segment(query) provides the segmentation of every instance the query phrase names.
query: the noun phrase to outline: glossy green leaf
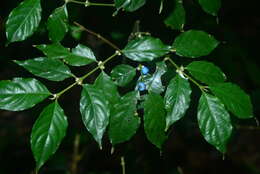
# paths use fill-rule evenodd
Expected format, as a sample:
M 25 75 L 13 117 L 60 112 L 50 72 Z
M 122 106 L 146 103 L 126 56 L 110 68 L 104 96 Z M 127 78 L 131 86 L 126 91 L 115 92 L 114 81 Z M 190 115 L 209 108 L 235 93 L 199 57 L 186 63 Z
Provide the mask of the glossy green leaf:
M 158 94 L 153 93 L 149 93 L 144 103 L 144 129 L 147 137 L 149 141 L 157 147 L 161 149 L 162 145 L 165 141 L 167 137 L 165 134 L 164 129 L 165 131 L 165 125 L 166 121 L 165 118 L 165 114 L 164 105 L 162 97 Z
M 127 141 L 135 134 L 140 125 L 140 119 L 139 117 L 135 115 L 136 111 L 137 99 L 137 92 L 131 92 L 122 97 L 118 103 L 114 105 L 114 109 L 112 110 L 110 118 L 109 131 L 109 137 L 112 144 L 113 145 Z
M 143 36 L 145 37 L 137 38 L 135 39 L 130 41 L 122 51 L 126 57 L 135 61 L 143 62 L 144 61 L 151 61 L 166 54 L 170 51 L 170 47 L 166 45 L 164 45 L 160 39 L 154 38 L 150 36 Z
M 100 148 L 102 148 L 102 138 L 108 125 L 109 121 L 109 114 L 110 112 L 108 100 L 104 96 L 104 94 L 102 90 L 96 88 L 95 86 L 85 84 L 87 85 L 83 85 L 83 89 L 81 94 L 80 105 L 80 110 L 82 117 L 83 122 L 88 131 L 90 132 L 98 144 L 99 144 Z
M 49 158 L 49 157 L 55 153 L 59 146 L 62 140 L 65 136 L 68 125 L 67 119 L 62 108 L 59 105 L 57 101 L 56 101 L 44 108 L 39 117 L 36 121 L 32 129 L 31 138 L 31 147 L 34 157 L 36 161 L 36 169 L 39 170 L 42 166 Z
M 221 6 L 221 0 L 198 0 L 199 2 L 199 3 L 204 11 L 214 16 L 217 16 L 217 14 Z
M 119 86 L 124 86 L 128 84 L 128 83 L 132 81 L 136 74 L 136 68 L 133 67 L 129 65 L 123 64 L 119 64 L 121 65 L 117 65 L 111 72 L 111 76 L 114 81 L 115 79 L 116 84 Z
M 222 101 L 229 111 L 230 111 L 236 116 L 239 118 L 244 119 L 253 117 L 252 104 L 249 95 L 248 95 L 238 86 L 234 84 L 230 83 L 221 83 L 213 86 L 213 85 L 209 87 L 212 92 Z
M 39 57 L 39 58 L 30 59 L 23 61 L 14 61 L 14 62 L 28 70 L 31 73 L 37 76 L 48 79 L 48 80 L 57 81 L 61 81 L 65 79 L 73 76 L 69 68 L 61 61 L 57 59 L 51 59 L 43 57 Z
M 40 0 L 24 0 L 24 1 L 20 3 L 18 7 L 14 8 L 9 15 L 6 24 L 6 36 L 8 41 L 11 42 L 22 41 L 24 40 L 33 34 L 36 30 L 41 20 L 41 11 L 42 11 L 41 7 Z
M 47 28 L 49 32 L 49 38 L 54 42 L 58 42 L 62 40 L 68 31 L 69 30 L 68 19 L 68 14 L 67 10 L 66 5 L 62 5 L 64 6 L 55 9 L 53 13 L 49 16 L 47 23 Z
M 220 68 L 216 66 L 212 63 L 205 61 L 193 61 L 193 62 L 189 64 L 186 68 L 191 74 L 194 77 L 204 83 L 209 84 L 213 84 L 223 82 L 226 80 L 226 76 L 225 75 L 221 70 Z
M 70 50 L 64 47 L 59 43 L 53 43 L 55 44 L 45 45 L 46 44 L 41 45 L 37 45 L 36 48 L 37 48 L 43 52 L 48 58 L 59 59 L 64 59 L 67 64 L 74 66 L 81 66 L 89 64 L 95 61 L 96 61 L 96 59 L 93 52 L 87 47 L 83 45 L 80 44 L 71 50 L 73 51 L 71 53 Z
M 146 0 L 114 0 L 116 8 L 117 8 L 119 11 L 122 7 L 125 11 L 132 12 L 138 9 L 143 6 L 146 2 Z
M 164 99 L 165 108 L 167 112 L 166 121 L 166 127 L 165 131 L 167 131 L 170 126 L 184 116 L 187 109 L 188 109 L 190 102 L 191 89 L 188 80 L 187 80 L 183 78 L 178 75 L 176 75 L 176 77 L 171 80 L 168 86 L 165 94 Z
M 220 151 L 223 153 L 227 152 L 226 151 L 226 145 L 231 135 L 232 131 L 232 126 L 229 113 L 226 110 L 224 106 L 218 98 L 209 94 L 203 93 L 199 101 L 198 112 L 197 118 L 198 118 L 199 127 L 206 141 L 214 146 Z
M 97 89 L 99 89 L 103 91 L 103 94 L 102 94 L 109 102 L 112 105 L 116 104 L 119 100 L 120 98 L 119 94 L 117 90 L 117 86 L 115 84 L 111 79 L 106 73 L 102 71 L 99 75 L 95 81 L 94 86 Z
M 209 54 L 218 46 L 219 42 L 211 35 L 203 31 L 195 30 L 190 30 L 180 34 L 175 40 L 173 44 L 173 48 L 177 51 L 176 52 L 177 55 L 191 58 L 195 58 L 208 55 Z
M 185 24 L 186 13 L 184 8 L 183 5 L 183 1 L 181 0 L 175 0 L 175 5 L 172 11 L 168 17 L 164 20 L 165 25 L 170 27 L 171 29 L 176 30 L 183 30 L 183 28 Z
M 35 79 L 29 78 L 15 78 L 11 81 L 8 80 L 0 81 L 0 109 L 2 109 L 14 111 L 19 111 L 31 108 L 52 94 L 48 91 L 48 90 L 42 83 Z
M 153 75 L 148 74 L 143 76 L 138 79 L 138 82 L 143 82 L 146 86 L 146 90 L 149 90 L 147 91 L 155 93 L 159 94 L 163 92 L 165 88 L 162 84 L 161 78 L 164 73 L 165 73 L 167 68 L 165 63 L 163 62 L 157 62 L 156 65 L 156 70 Z M 136 91 L 138 89 L 137 85 L 136 87 Z

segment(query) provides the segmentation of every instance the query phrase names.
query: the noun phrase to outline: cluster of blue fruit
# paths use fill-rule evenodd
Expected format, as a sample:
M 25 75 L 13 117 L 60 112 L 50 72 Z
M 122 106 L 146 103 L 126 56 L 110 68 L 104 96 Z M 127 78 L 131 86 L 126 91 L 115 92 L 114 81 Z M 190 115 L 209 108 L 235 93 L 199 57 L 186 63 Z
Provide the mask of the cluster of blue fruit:
M 146 84 L 143 82 L 139 82 L 138 85 L 138 90 L 141 91 L 145 91 L 146 89 Z M 141 71 L 141 75 L 147 75 L 149 71 L 148 67 L 147 67 L 143 65 L 142 64 Z

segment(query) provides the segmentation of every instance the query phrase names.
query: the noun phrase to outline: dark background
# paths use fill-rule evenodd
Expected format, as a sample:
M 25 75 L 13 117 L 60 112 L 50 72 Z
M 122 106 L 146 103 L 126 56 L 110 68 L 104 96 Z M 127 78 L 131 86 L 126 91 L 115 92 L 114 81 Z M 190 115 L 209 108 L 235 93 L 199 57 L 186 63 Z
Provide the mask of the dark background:
M 67 134 L 56 154 L 50 159 L 42 169 L 40 173 L 68 173 L 73 163 L 73 144 L 76 134 L 81 135 L 79 150 L 85 153 L 78 165 L 78 174 L 88 173 L 93 174 L 114 174 L 121 173 L 120 157 L 124 155 L 126 164 L 126 173 L 145 174 L 161 173 L 170 174 L 217 174 L 221 173 L 254 174 L 260 173 L 260 128 L 256 126 L 255 119 L 243 120 L 232 119 L 235 129 L 229 144 L 227 153 L 224 157 L 204 140 L 199 131 L 196 120 L 196 109 L 199 92 L 194 88 L 192 104 L 185 117 L 173 126 L 162 152 L 157 149 L 146 139 L 141 127 L 138 132 L 129 142 L 116 146 L 114 154 L 110 154 L 111 146 L 108 141 L 107 134 L 104 138 L 104 147 L 101 152 L 97 145 L 83 126 L 78 109 L 79 103 L 80 88 L 75 88 L 62 97 L 60 101 L 69 120 L 69 126 Z M 251 97 L 254 107 L 254 115 L 259 118 L 260 90 L 260 72 L 258 60 L 260 21 L 259 9 L 257 1 L 222 0 L 222 7 L 219 13 L 218 20 L 202 11 L 196 0 L 183 0 L 187 13 L 187 23 L 184 29 L 199 29 L 209 32 L 221 41 L 221 45 L 210 55 L 202 58 L 213 62 L 225 72 L 229 80 L 240 85 Z M 111 16 L 114 10 L 113 8 L 95 7 L 84 8 L 79 5 L 68 4 L 70 22 L 76 21 L 108 38 L 122 49 L 127 42 L 128 36 L 131 32 L 135 20 L 141 20 L 141 30 L 150 32 L 153 36 L 161 38 L 165 43 L 170 44 L 179 33 L 164 26 L 163 20 L 169 13 L 172 7 L 171 0 L 166 0 L 165 8 L 161 15 L 158 14 L 159 1 L 153 0 L 148 0 L 147 4 L 139 10 L 133 13 L 120 12 L 115 18 Z M 35 164 L 30 148 L 30 132 L 33 124 L 42 108 L 49 103 L 46 101 L 29 110 L 21 112 L 13 112 L 0 110 L 0 174 L 10 174 L 14 173 L 27 174 L 31 173 Z M 6 40 L 4 24 L 10 11 L 19 4 L 20 0 L 2 0 L 1 4 L 0 17 L 0 80 L 10 79 L 14 77 L 33 77 L 27 72 L 10 61 L 15 59 L 22 60 L 43 55 L 31 45 L 49 43 L 44 22 L 53 10 L 63 3 L 59 0 L 42 0 L 43 14 L 42 23 L 35 35 L 23 42 L 13 43 L 5 47 Z M 112 49 L 99 40 L 92 36 L 84 33 L 79 41 L 75 41 L 68 33 L 62 44 L 68 47 L 74 47 L 79 42 L 91 47 L 100 61 L 113 53 Z M 53 93 L 59 91 L 72 82 L 70 79 L 58 84 L 41 79 Z M 80 68 L 72 68 L 73 72 L 79 76 L 86 73 L 93 67 L 88 66 Z M 180 64 L 187 64 L 190 60 L 175 59 Z M 120 63 L 120 61 L 113 61 L 111 65 Z M 90 78 L 89 82 L 93 81 L 96 74 Z M 109 67 L 106 71 L 110 71 Z M 111 1 L 104 2 L 111 3 Z

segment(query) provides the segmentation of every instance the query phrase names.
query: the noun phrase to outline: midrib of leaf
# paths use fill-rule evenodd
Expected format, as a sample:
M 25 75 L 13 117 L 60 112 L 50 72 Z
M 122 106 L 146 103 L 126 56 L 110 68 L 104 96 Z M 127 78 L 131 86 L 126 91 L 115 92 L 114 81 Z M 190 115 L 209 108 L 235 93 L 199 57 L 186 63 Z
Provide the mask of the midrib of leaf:
M 169 51 L 169 49 L 157 49 L 143 50 L 130 49 L 126 49 L 126 50 L 122 52 L 139 52 L 137 53 L 147 52 L 160 51 Z
M 19 26 L 17 30 L 14 32 L 13 36 L 16 36 L 16 34 L 18 31 L 19 29 L 20 31 L 21 26 L 23 26 L 28 17 L 29 17 L 34 10 L 37 5 L 38 7 L 38 3 L 34 3 L 36 4 L 32 7 L 34 8 L 31 8 L 30 12 L 28 14 Z M 26 7 L 26 9 L 27 9 L 27 8 Z M 13 39 L 13 38 L 12 37 L 12 39 Z

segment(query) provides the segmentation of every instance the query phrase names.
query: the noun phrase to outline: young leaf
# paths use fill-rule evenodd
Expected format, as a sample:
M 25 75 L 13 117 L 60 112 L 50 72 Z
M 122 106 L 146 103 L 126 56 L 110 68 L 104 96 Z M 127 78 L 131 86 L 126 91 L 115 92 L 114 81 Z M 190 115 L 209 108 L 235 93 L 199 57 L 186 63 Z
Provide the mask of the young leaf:
M 229 111 L 231 111 L 234 115 L 238 117 L 238 118 L 245 119 L 253 117 L 252 104 L 249 96 L 238 86 L 234 84 L 230 83 L 219 83 L 221 84 L 216 84 L 209 87 L 212 92 L 222 101 Z
M 110 110 L 109 107 L 108 102 L 104 96 L 102 90 L 95 88 L 95 86 L 85 84 L 87 85 L 83 85 L 83 89 L 81 95 L 80 106 L 80 110 L 82 117 L 83 122 L 88 131 L 90 132 L 98 144 L 99 144 L 100 148 L 102 148 L 102 138 L 107 126 L 109 122 L 109 114 Z
M 137 98 L 137 92 L 130 92 L 121 98 L 121 100 L 112 108 L 114 108 L 111 113 L 109 128 L 109 137 L 112 144 L 113 145 L 127 141 L 135 134 L 140 125 L 140 119 L 139 117 L 135 115 L 136 110 Z
M 186 68 L 191 74 L 193 76 L 198 80 L 199 80 L 204 83 L 208 84 L 212 84 L 224 82 L 226 80 L 226 76 L 225 75 L 221 70 L 220 68 L 216 66 L 212 63 L 205 61 L 193 61 L 193 62 L 189 64 Z
M 170 14 L 164 21 L 165 25 L 170 27 L 171 29 L 176 30 L 183 30 L 183 29 L 185 22 L 185 18 L 186 14 L 185 10 L 183 6 L 183 1 L 181 0 L 175 0 L 175 6 L 173 10 Z
M 119 64 L 121 65 L 117 65 L 111 72 L 111 76 L 115 81 L 118 86 L 124 86 L 128 84 L 128 83 L 132 81 L 136 74 L 136 68 L 133 67 L 129 65 L 123 64 Z
M 164 129 L 165 131 L 165 121 L 166 123 L 165 117 L 165 113 L 163 101 L 162 97 L 158 94 L 153 93 L 149 93 L 144 103 L 144 129 L 147 137 L 150 142 L 160 149 L 161 149 L 162 145 L 165 141 L 167 137 L 165 134 Z
M 114 0 L 115 4 L 115 8 L 116 6 L 117 10 L 120 10 L 122 7 L 125 11 L 132 12 L 138 9 L 144 5 L 146 1 L 147 0 Z
M 219 43 L 214 37 L 210 35 L 205 32 L 196 30 L 190 30 L 180 34 L 175 40 L 173 44 L 173 48 L 177 51 L 176 52 L 177 55 L 191 58 L 195 58 L 208 55 L 209 54 L 217 47 Z
M 166 68 L 167 68 L 164 62 L 157 62 L 156 65 L 156 70 L 153 75 L 148 74 L 144 76 L 139 78 L 138 82 L 143 82 L 145 84 L 146 88 L 149 92 L 151 92 L 159 94 L 163 92 L 164 90 L 164 86 L 162 84 L 161 78 L 164 73 L 166 72 Z M 136 91 L 138 88 L 138 84 L 137 82 Z
M 145 37 L 137 38 L 135 39 L 130 41 L 123 50 L 122 50 L 125 56 L 132 60 L 141 62 L 146 61 L 151 61 L 166 54 L 170 51 L 170 47 L 163 44 L 161 40 L 150 36 L 143 36 Z
M 24 40 L 33 34 L 37 28 L 40 22 L 41 18 L 41 11 L 42 11 L 41 7 L 40 0 L 25 0 L 19 4 L 19 6 L 12 10 L 13 11 L 9 14 L 8 19 L 6 23 L 6 36 L 8 41 L 11 42 L 22 41 Z
M 209 94 L 205 93 L 203 93 L 199 101 L 198 112 L 197 118 L 198 118 L 199 127 L 206 141 L 216 147 L 220 152 L 225 153 L 226 151 L 226 145 L 228 140 L 231 135 L 232 131 L 232 127 L 229 114 L 226 110 L 224 106 L 218 98 Z
M 35 79 L 29 78 L 15 78 L 11 81 L 7 80 L 3 81 L 0 81 L 0 109 L 2 109 L 14 111 L 19 111 L 31 108 L 52 94 L 48 91 L 48 90 L 42 83 Z
M 58 42 L 62 40 L 68 31 L 69 30 L 68 19 L 68 14 L 67 10 L 66 5 L 62 5 L 64 6 L 55 9 L 53 13 L 49 16 L 47 23 L 47 28 L 49 32 L 49 38 L 54 42 Z
M 167 112 L 166 121 L 166 127 L 165 131 L 167 131 L 170 126 L 177 121 L 183 117 L 185 113 L 189 106 L 190 102 L 191 89 L 188 80 L 187 80 L 183 78 L 178 75 L 176 75 L 176 77 L 171 80 L 168 86 L 165 94 L 164 99 L 165 108 Z
M 73 76 L 69 68 L 61 61 L 57 59 L 51 59 L 43 57 L 38 57 L 40 58 L 36 58 L 23 61 L 19 61 L 15 60 L 14 62 L 28 70 L 31 73 L 37 76 L 48 79 L 48 80 L 57 81 L 61 81 L 65 79 Z
M 42 166 L 49 158 L 49 157 L 55 153 L 59 146 L 62 140 L 65 136 L 68 125 L 67 119 L 62 108 L 59 105 L 57 101 L 55 101 L 46 107 L 41 113 L 39 117 L 36 121 L 32 129 L 31 138 L 31 147 L 34 157 L 36 161 L 36 170 L 38 171 Z
M 209 14 L 214 15 L 212 16 L 217 16 L 217 14 L 221 6 L 221 0 L 198 0 L 200 5 L 201 5 L 202 9 Z

